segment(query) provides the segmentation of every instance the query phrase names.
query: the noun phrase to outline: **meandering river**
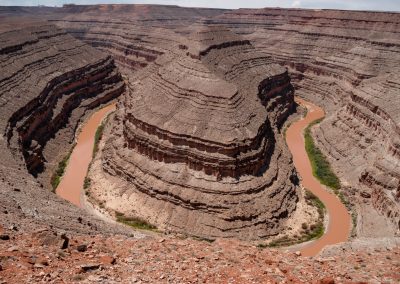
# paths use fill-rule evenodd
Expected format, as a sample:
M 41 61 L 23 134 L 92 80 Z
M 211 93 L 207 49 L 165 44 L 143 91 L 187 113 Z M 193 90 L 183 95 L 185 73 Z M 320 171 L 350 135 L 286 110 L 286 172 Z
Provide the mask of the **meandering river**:
M 111 111 L 115 110 L 115 104 L 111 104 L 95 112 L 83 126 L 78 136 L 76 143 L 61 181 L 56 190 L 57 195 L 69 201 L 79 207 L 82 207 L 81 202 L 84 180 L 86 176 L 89 165 L 92 159 L 92 155 L 94 143 L 94 137 L 98 127 L 102 121 Z
M 293 157 L 294 164 L 302 180 L 302 185 L 316 195 L 324 204 L 326 208 L 329 220 L 328 227 L 324 235 L 319 239 L 307 244 L 300 249 L 303 256 L 313 256 L 322 250 L 325 246 L 346 241 L 350 235 L 351 223 L 351 218 L 345 206 L 335 194 L 330 192 L 313 176 L 312 171 L 311 164 L 305 149 L 304 130 L 309 124 L 316 120 L 324 117 L 324 113 L 323 109 L 311 103 L 296 97 L 296 102 L 308 108 L 307 116 L 289 126 L 286 132 L 286 140 Z
M 300 250 L 303 256 L 311 256 L 315 255 L 325 246 L 346 241 L 348 239 L 351 226 L 351 219 L 346 208 L 335 194 L 331 193 L 324 188 L 313 175 L 310 162 L 305 149 L 303 130 L 312 122 L 320 118 L 324 117 L 324 111 L 319 107 L 313 104 L 297 98 L 296 101 L 307 108 L 308 112 L 305 118 L 294 123 L 286 130 L 286 139 L 293 158 L 296 169 L 301 177 L 303 186 L 312 192 L 325 204 L 329 218 L 329 222 L 327 230 L 323 236 L 319 239 L 304 245 Z M 81 202 L 84 180 L 90 163 L 92 159 L 92 155 L 95 133 L 98 127 L 107 114 L 115 109 L 115 104 L 104 107 L 94 113 L 84 125 L 78 137 L 76 145 L 72 153 L 64 175 L 56 191 L 58 195 L 76 205 L 82 207 Z

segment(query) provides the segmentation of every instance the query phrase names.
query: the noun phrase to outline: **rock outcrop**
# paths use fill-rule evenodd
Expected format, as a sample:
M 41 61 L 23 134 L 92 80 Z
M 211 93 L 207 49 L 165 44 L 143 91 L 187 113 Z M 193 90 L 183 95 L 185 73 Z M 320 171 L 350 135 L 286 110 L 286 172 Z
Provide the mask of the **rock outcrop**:
M 113 131 L 105 147 L 103 167 L 107 175 L 122 177 L 126 185 L 111 190 L 118 191 L 112 198 L 102 200 L 105 206 L 125 214 L 143 218 L 163 229 L 207 238 L 226 237 L 237 237 L 245 239 L 256 239 L 278 234 L 283 229 L 285 221 L 297 207 L 297 177 L 279 128 L 294 108 L 293 89 L 286 69 L 276 65 L 267 64 L 265 56 L 255 50 L 249 41 L 235 35 L 225 29 L 214 27 L 194 26 L 190 35 L 175 45 L 175 50 L 160 57 L 148 68 L 143 70 L 138 81 L 130 82 L 129 93 L 120 101 L 118 113 L 112 124 Z
M 400 94 L 399 90 L 400 40 L 398 32 L 400 22 L 398 13 L 361 12 L 325 10 L 271 9 L 241 9 L 228 12 L 208 21 L 211 23 L 223 24 L 238 33 L 244 34 L 254 42 L 257 49 L 269 55 L 271 61 L 288 67 L 296 90 L 296 94 L 321 105 L 328 111 L 328 116 L 315 132 L 319 145 L 328 156 L 344 182 L 356 188 L 361 192 L 370 192 L 374 208 L 391 220 L 395 231 L 400 232 L 400 161 L 399 157 L 400 125 Z M 363 198 L 355 203 L 364 203 Z

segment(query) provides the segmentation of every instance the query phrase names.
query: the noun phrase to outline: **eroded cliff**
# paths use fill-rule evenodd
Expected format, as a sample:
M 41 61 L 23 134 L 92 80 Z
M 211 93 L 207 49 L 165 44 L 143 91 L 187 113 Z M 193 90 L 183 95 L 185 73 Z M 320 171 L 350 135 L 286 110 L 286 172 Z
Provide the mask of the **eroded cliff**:
M 1 68 L 0 79 L 0 127 L 2 135 L 0 141 L 1 160 L 0 167 L 0 218 L 3 226 L 15 230 L 32 230 L 51 227 L 60 230 L 88 232 L 100 229 L 107 233 L 125 230 L 108 226 L 86 213 L 57 198 L 50 190 L 50 177 L 55 165 L 70 149 L 74 140 L 75 131 L 80 120 L 90 110 L 117 97 L 124 89 L 124 85 L 111 57 L 77 40 L 63 30 L 46 22 L 11 19 L 7 23 L 0 24 L 0 64 Z

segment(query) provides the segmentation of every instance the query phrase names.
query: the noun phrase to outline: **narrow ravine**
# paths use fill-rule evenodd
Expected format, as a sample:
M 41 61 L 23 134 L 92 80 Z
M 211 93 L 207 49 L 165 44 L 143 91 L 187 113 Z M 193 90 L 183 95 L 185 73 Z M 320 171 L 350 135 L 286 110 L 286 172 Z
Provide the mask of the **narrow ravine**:
M 83 186 L 85 177 L 87 173 L 88 167 L 92 159 L 92 155 L 96 130 L 102 121 L 111 111 L 115 110 L 115 103 L 102 108 L 91 115 L 88 121 L 85 122 L 80 132 L 66 169 L 61 181 L 56 190 L 56 194 L 79 207 L 82 207 L 81 201 L 81 197 L 83 193 Z
M 308 111 L 306 117 L 292 124 L 286 131 L 286 140 L 293 157 L 294 164 L 302 180 L 302 185 L 316 195 L 325 205 L 329 221 L 327 230 L 323 236 L 317 240 L 306 244 L 300 249 L 301 254 L 305 256 L 313 256 L 317 254 L 326 246 L 346 241 L 350 235 L 351 223 L 351 218 L 345 206 L 335 194 L 328 191 L 313 175 L 310 161 L 305 149 L 304 130 L 309 124 L 316 120 L 324 117 L 324 111 L 319 107 L 302 99 L 296 98 L 296 102 L 307 108 Z

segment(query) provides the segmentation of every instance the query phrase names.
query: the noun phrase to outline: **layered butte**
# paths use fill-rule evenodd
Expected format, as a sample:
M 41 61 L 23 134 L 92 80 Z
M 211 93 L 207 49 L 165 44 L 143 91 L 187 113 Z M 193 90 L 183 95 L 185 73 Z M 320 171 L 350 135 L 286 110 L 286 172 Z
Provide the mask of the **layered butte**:
M 120 102 L 117 113 L 112 125 L 113 130 L 103 150 L 103 168 L 108 180 L 117 177 L 119 186 L 106 193 L 108 197 L 103 200 L 107 206 L 126 215 L 143 218 L 163 229 L 208 238 L 236 236 L 245 239 L 256 239 L 278 234 L 283 228 L 285 222 L 296 208 L 298 183 L 288 151 L 279 133 L 281 125 L 294 107 L 293 89 L 286 69 L 277 65 L 268 64 L 265 56 L 254 49 L 250 42 L 220 27 L 193 26 L 186 39 L 175 35 L 177 43 L 171 51 L 161 56 L 138 76 L 138 81 L 130 81 L 128 95 Z

